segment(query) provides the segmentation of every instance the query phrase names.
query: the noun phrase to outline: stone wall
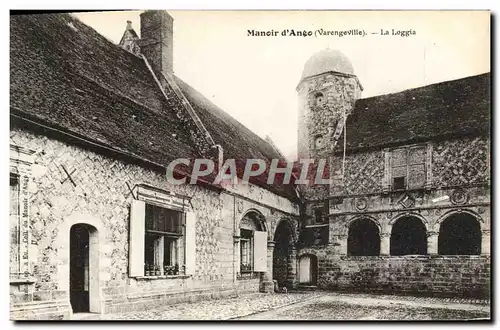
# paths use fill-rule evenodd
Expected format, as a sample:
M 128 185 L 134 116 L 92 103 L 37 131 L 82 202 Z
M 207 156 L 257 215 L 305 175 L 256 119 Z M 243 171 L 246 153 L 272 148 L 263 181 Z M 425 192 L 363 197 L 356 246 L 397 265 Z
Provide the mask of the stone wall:
M 406 256 L 340 256 L 332 245 L 323 247 L 302 249 L 299 255 L 312 254 L 318 257 L 318 287 L 326 290 L 364 292 L 372 292 L 390 294 L 398 293 L 409 294 L 444 296 L 464 296 L 482 298 L 488 298 L 490 293 L 490 279 L 491 261 L 490 256 L 438 256 L 434 255 Z
M 34 150 L 31 179 L 29 183 L 30 229 L 29 263 L 32 282 L 25 291 L 23 285 L 11 283 L 11 309 L 13 318 L 30 318 L 45 317 L 35 311 L 42 305 L 52 306 L 46 317 L 68 317 L 71 313 L 69 302 L 69 272 L 67 251 L 61 248 L 69 240 L 69 222 L 87 222 L 99 230 L 99 285 L 101 313 L 150 308 L 162 303 L 193 299 L 197 297 L 217 297 L 245 291 L 258 291 L 259 279 L 239 280 L 238 246 L 239 221 L 248 210 L 260 213 L 264 218 L 269 240 L 273 240 L 275 227 L 280 220 L 287 219 L 297 227 L 298 208 L 287 200 L 255 186 L 239 186 L 223 192 L 192 185 L 170 185 L 162 173 L 115 159 L 35 133 L 11 128 L 10 143 Z M 161 279 L 133 278 L 128 276 L 129 222 L 130 205 L 133 198 L 130 190 L 137 184 L 145 184 L 165 190 L 191 197 L 191 203 L 196 215 L 196 269 L 193 276 L 184 275 Z
M 454 209 L 465 207 L 477 208 L 477 213 L 488 222 L 489 218 L 490 151 L 489 146 L 490 140 L 482 137 L 460 139 L 427 143 L 428 153 L 425 169 L 426 183 L 420 189 L 410 189 L 402 191 L 393 191 L 390 185 L 390 176 L 385 153 L 390 153 L 390 149 L 355 153 L 347 156 L 345 160 L 345 173 L 341 171 L 342 157 L 335 156 L 332 161 L 334 170 L 332 174 L 334 184 L 330 188 L 330 213 L 334 218 L 343 215 L 346 219 L 356 215 L 369 214 L 381 222 L 389 221 L 403 211 L 420 213 L 425 218 L 429 217 L 434 218 Z M 328 198 L 318 193 L 309 197 L 310 202 L 306 206 L 305 214 L 312 214 L 311 209 L 316 205 L 318 200 Z M 408 196 L 408 202 L 402 202 Z
M 489 139 L 481 137 L 454 140 L 429 142 L 425 144 L 427 152 L 425 172 L 426 182 L 421 188 L 395 191 L 388 186 L 386 168 L 386 153 L 389 149 L 355 153 L 346 156 L 345 171 L 343 177 L 338 165 L 333 174 L 335 184 L 330 191 L 329 206 L 328 240 L 323 240 L 320 245 L 311 243 L 300 250 L 299 254 L 311 253 L 319 256 L 319 287 L 345 290 L 426 293 L 484 296 L 489 293 L 490 245 L 491 216 L 490 211 L 490 160 Z M 479 224 L 481 239 L 481 256 L 455 256 L 439 255 L 438 244 L 441 226 L 447 218 L 458 215 L 470 217 Z M 411 256 L 390 256 L 391 236 L 393 225 L 405 217 L 417 218 L 424 225 L 427 237 L 427 255 Z M 380 257 L 358 257 L 348 256 L 347 245 L 350 224 L 356 220 L 369 220 L 377 226 L 380 243 Z M 318 201 L 309 201 L 305 212 L 309 214 Z M 342 158 L 336 157 L 336 163 L 340 164 Z
M 319 259 L 319 279 L 318 286 L 326 289 L 340 291 L 374 292 L 387 293 L 401 293 L 442 296 L 462 296 L 482 298 L 488 298 L 490 293 L 490 256 L 409 256 L 351 257 L 345 256 L 336 258 Z

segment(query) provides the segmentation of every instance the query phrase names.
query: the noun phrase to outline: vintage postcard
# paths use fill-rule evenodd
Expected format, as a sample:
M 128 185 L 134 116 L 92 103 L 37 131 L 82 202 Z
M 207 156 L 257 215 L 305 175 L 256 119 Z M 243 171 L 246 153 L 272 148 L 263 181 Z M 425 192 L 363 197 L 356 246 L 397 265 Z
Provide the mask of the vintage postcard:
M 18 320 L 490 320 L 491 167 L 490 11 L 199 11 L 143 10 L 133 11 L 58 13 L 10 13 L 10 319 Z

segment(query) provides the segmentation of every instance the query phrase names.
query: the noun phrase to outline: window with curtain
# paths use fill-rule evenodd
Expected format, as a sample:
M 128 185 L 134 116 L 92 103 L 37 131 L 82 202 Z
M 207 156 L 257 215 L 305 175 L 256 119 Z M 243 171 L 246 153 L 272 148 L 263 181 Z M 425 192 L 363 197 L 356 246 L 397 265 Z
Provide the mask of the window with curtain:
M 184 263 L 179 260 L 179 253 L 178 248 L 182 240 L 183 233 L 182 229 L 183 219 L 183 213 L 179 211 L 165 208 L 150 204 L 146 204 L 145 209 L 145 237 L 144 260 L 144 272 L 146 276 L 177 275 L 182 271 L 180 266 Z

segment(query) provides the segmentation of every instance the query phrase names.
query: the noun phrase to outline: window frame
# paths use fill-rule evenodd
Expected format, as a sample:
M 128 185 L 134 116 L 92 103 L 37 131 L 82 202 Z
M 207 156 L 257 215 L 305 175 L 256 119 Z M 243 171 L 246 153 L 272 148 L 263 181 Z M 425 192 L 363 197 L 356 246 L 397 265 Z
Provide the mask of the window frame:
M 257 278 L 262 273 L 267 271 L 268 239 L 267 229 L 264 222 L 261 217 L 262 215 L 252 211 L 244 214 L 240 221 L 239 225 L 236 229 L 235 227 L 237 240 L 237 251 L 236 278 L 242 280 Z M 243 267 L 243 261 L 248 262 L 247 266 Z M 241 249 L 243 244 L 245 244 L 245 250 Z
M 184 212 L 170 208 L 156 205 L 156 204 L 145 202 L 146 211 L 145 218 L 145 229 L 144 270 L 145 276 L 183 275 L 184 270 L 182 266 L 185 264 L 185 255 L 182 256 L 184 260 L 181 260 L 179 249 L 184 244 L 185 228 L 184 220 L 185 216 Z M 178 212 L 181 218 L 180 223 L 180 232 L 169 232 L 152 229 L 147 229 L 147 223 L 148 207 L 160 208 L 176 212 Z M 147 243 L 147 236 L 152 237 L 156 237 L 153 242 L 153 265 L 146 264 Z M 165 263 L 166 241 L 171 241 L 173 244 L 168 245 L 174 245 L 174 249 L 169 252 L 174 255 L 175 262 L 173 265 L 170 259 L 170 265 L 166 265 Z M 153 227 L 154 225 L 154 218 L 153 220 Z
M 427 172 L 431 169 L 428 163 L 429 149 L 428 145 L 424 144 L 417 144 L 415 145 L 411 145 L 399 147 L 394 148 L 389 151 L 390 155 L 389 169 L 387 170 L 389 179 L 389 186 L 391 191 L 405 191 L 413 189 L 425 189 L 428 185 L 429 176 Z M 424 170 L 422 183 L 418 186 L 410 187 L 410 168 L 416 165 L 423 165 Z M 413 149 L 420 149 L 423 151 L 422 160 L 417 162 L 410 162 L 410 151 Z M 394 157 L 395 153 L 403 150 L 405 151 L 405 164 L 394 165 Z M 404 176 L 394 176 L 394 168 L 403 168 L 404 166 L 406 170 Z M 404 179 L 404 188 L 395 188 L 395 179 L 402 178 Z
M 328 199 L 315 203 L 312 207 L 312 216 L 308 219 L 310 219 L 309 224 L 305 227 L 312 226 L 321 226 L 328 225 L 329 223 L 330 202 L 329 199 Z M 318 212 L 321 215 L 317 216 Z M 318 220 L 319 217 L 319 222 Z
M 240 273 L 251 273 L 254 271 L 253 262 L 253 231 L 247 229 L 241 228 L 240 231 Z M 248 262 L 246 270 L 242 267 L 244 266 L 243 259 L 243 242 L 245 242 L 246 248 L 246 258 Z M 247 233 L 244 235 L 245 231 Z
M 196 267 L 196 225 L 196 216 L 191 207 L 190 197 L 173 193 L 145 184 L 138 184 L 132 189 L 133 195 L 129 233 L 129 277 L 139 279 L 169 278 L 186 277 L 193 275 Z M 154 220 L 147 220 L 148 206 L 179 212 L 180 222 L 178 232 L 166 232 L 148 228 L 147 221 L 154 224 Z M 153 245 L 154 250 L 152 258 L 147 258 L 147 235 L 156 236 L 156 241 Z M 166 244 L 169 240 L 174 249 L 169 251 L 175 256 L 175 261 L 170 260 L 171 265 L 166 265 Z M 153 259 L 155 264 L 152 271 L 145 266 L 147 259 Z M 142 256 L 135 258 L 135 253 Z
M 326 99 L 325 95 L 323 91 L 317 91 L 313 94 L 314 100 L 314 105 L 317 107 L 319 107 L 325 104 L 326 103 Z

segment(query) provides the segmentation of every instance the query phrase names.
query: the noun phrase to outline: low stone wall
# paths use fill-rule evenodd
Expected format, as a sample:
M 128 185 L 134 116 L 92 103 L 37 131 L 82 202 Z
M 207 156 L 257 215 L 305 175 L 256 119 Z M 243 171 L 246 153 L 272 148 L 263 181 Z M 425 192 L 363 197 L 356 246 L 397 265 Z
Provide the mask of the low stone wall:
M 134 311 L 143 311 L 160 308 L 161 307 L 186 302 L 194 302 L 209 299 L 219 299 L 227 297 L 236 296 L 239 292 L 233 288 L 208 288 L 206 289 L 198 289 L 189 291 L 173 292 L 152 292 L 149 294 L 140 294 L 142 295 L 120 297 L 120 302 L 116 302 L 116 299 L 105 301 L 103 310 L 103 314 L 114 313 L 120 313 Z
M 135 292 L 128 287 L 110 287 L 102 289 L 102 314 L 115 313 L 120 313 L 134 311 L 143 311 L 169 305 L 186 302 L 193 302 L 210 299 L 218 299 L 237 296 L 241 294 L 255 293 L 259 291 L 260 278 L 240 279 L 232 285 L 208 286 L 208 287 L 192 289 L 187 288 L 178 290 L 143 290 Z M 72 311 L 69 302 L 69 293 L 61 294 L 61 300 L 18 302 L 11 305 L 10 319 L 14 320 L 46 320 L 71 319 Z
M 490 256 L 380 256 L 368 257 L 332 256 L 328 258 L 318 258 L 318 286 L 324 289 L 342 291 L 394 293 L 401 293 L 427 295 L 443 295 L 488 298 L 490 293 Z
M 60 320 L 69 319 L 72 314 L 72 310 L 68 300 L 51 300 L 49 301 L 35 301 L 24 303 L 19 303 L 11 305 L 10 310 L 10 320 Z
M 248 293 L 252 292 L 255 293 L 260 291 L 260 279 L 258 278 L 254 278 L 252 279 L 238 279 L 236 283 L 236 289 L 238 293 Z

